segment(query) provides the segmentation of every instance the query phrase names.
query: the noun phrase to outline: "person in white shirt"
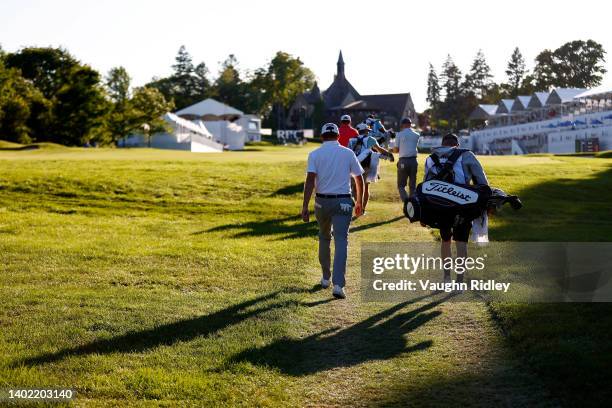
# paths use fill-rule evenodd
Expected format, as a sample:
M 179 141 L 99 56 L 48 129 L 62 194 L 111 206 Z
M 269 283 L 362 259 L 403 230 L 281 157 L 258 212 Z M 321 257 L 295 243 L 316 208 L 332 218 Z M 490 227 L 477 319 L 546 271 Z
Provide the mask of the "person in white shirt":
M 321 137 L 323 142 L 322 146 L 311 152 L 308 157 L 307 173 L 304 189 L 302 216 L 303 222 L 310 222 L 309 203 L 313 192 L 316 187 L 315 214 L 319 227 L 319 260 L 322 270 L 321 286 L 327 289 L 330 285 L 330 278 L 333 283 L 333 296 L 342 299 L 346 297 L 344 290 L 348 243 L 348 235 L 354 207 L 356 216 L 360 216 L 362 212 L 363 196 L 363 170 L 353 151 L 340 145 L 338 141 L 339 133 L 338 127 L 331 122 L 322 127 Z M 333 276 L 331 269 L 331 253 L 330 248 L 333 229 L 335 248 L 333 267 Z M 356 194 L 354 203 L 351 194 L 351 176 L 355 181 Z
M 421 136 L 411 128 L 413 122 L 408 118 L 404 118 L 401 122 L 401 131 L 397 133 L 395 141 L 395 146 L 393 150 L 395 153 L 399 153 L 399 157 L 397 167 L 397 185 L 401 200 L 405 203 L 415 192 L 416 180 L 418 167 L 417 158 L 417 145 Z M 409 193 L 406 192 L 407 183 L 409 187 Z

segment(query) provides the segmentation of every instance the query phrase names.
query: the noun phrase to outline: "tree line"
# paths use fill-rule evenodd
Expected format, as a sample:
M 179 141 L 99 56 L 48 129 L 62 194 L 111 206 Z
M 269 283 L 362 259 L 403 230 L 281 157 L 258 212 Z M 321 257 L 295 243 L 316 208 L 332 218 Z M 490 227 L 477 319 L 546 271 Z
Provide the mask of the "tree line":
M 153 80 L 142 87 L 133 87 L 128 71 L 122 67 L 114 67 L 104 76 L 88 65 L 81 62 L 63 48 L 41 47 L 27 47 L 13 53 L 4 52 L 0 46 L 0 139 L 21 143 L 48 142 L 79 146 L 90 144 L 115 144 L 120 139 L 132 133 L 142 131 L 146 124 L 152 133 L 165 130 L 167 126 L 162 117 L 165 113 L 188 106 L 208 97 L 217 99 L 247 113 L 255 113 L 263 116 L 265 121 L 273 124 L 275 115 L 284 115 L 295 98 L 312 87 L 315 76 L 299 59 L 280 51 L 264 66 L 253 71 L 242 71 L 235 56 L 231 55 L 220 65 L 219 74 L 213 79 L 206 64 L 202 62 L 196 65 L 185 48 L 181 46 L 175 59 L 170 76 Z
M 490 67 L 482 50 L 478 51 L 467 73 L 463 74 L 449 54 L 444 62 L 439 74 L 430 62 L 427 82 L 427 100 L 429 107 L 424 113 L 424 119 L 434 128 L 445 130 L 452 129 L 456 130 L 467 126 L 467 119 L 478 104 L 496 104 L 503 98 L 514 98 L 520 95 L 530 95 L 537 91 L 547 91 L 554 87 L 569 88 L 590 88 L 600 85 L 606 70 L 604 66 L 606 52 L 602 45 L 592 40 L 583 41 L 577 40 L 566 43 L 554 50 L 546 49 L 539 53 L 535 59 L 535 65 L 532 71 L 527 69 L 526 62 L 519 48 L 515 48 L 509 60 L 505 71 L 506 81 L 499 83 L 494 82 Z

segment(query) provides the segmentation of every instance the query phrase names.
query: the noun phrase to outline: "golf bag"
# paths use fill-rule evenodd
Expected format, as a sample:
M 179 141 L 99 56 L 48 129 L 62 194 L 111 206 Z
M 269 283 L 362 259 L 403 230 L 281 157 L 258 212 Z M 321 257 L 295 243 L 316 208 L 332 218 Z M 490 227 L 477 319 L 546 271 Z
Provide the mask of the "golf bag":
M 371 150 L 366 147 L 364 142 L 369 136 L 357 136 L 357 140 L 353 147 L 353 151 L 356 155 L 360 162 L 361 166 L 365 169 L 369 168 L 371 164 L 372 154 Z
M 487 204 L 492 193 L 490 187 L 486 185 L 469 185 L 456 183 L 453 167 L 459 158 L 466 150 L 457 148 L 450 156 L 445 163 L 441 163 L 437 155 L 433 154 L 430 157 L 434 163 L 434 167 L 430 170 L 433 175 L 425 181 L 417 186 L 416 193 L 404 203 L 404 214 L 412 223 L 417 221 L 434 228 L 445 228 L 452 227 L 465 222 L 470 222 L 481 215 L 487 208 Z

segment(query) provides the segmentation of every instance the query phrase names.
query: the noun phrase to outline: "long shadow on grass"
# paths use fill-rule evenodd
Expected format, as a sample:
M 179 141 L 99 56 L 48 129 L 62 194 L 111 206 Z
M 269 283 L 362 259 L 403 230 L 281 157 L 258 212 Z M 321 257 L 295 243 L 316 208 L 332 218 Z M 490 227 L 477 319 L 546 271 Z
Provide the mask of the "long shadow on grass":
M 268 220 L 228 224 L 211 228 L 207 230 L 195 232 L 193 235 L 199 235 L 212 232 L 233 231 L 238 231 L 232 236 L 235 238 L 268 236 L 281 235 L 277 239 L 281 240 L 283 239 L 300 238 L 310 236 L 316 236 L 318 232 L 318 228 L 316 222 L 303 223 L 298 215 Z M 350 229 L 350 232 L 356 232 L 378 227 L 392 223 L 402 219 L 404 217 L 400 216 L 390 219 L 357 226 Z
M 350 232 L 352 233 L 378 227 L 392 223 L 403 219 L 405 217 L 403 216 L 399 216 L 394 218 L 383 221 L 375 222 L 370 223 L 353 227 L 350 228 Z
M 441 314 L 438 310 L 430 311 L 453 296 L 453 293 L 445 296 L 434 294 L 398 304 L 348 328 L 338 330 L 334 328 L 323 331 L 302 339 L 281 339 L 265 347 L 249 349 L 233 357 L 232 362 L 248 361 L 254 364 L 275 367 L 284 373 L 295 376 L 307 375 L 334 368 L 351 366 L 374 360 L 382 360 L 392 358 L 398 355 L 427 349 L 434 343 L 430 340 L 424 341 L 408 346 L 405 336 Z M 407 306 L 431 296 L 441 297 L 407 311 L 400 312 Z
M 304 184 L 305 183 L 301 182 L 296 184 L 290 185 L 288 185 L 277 190 L 274 193 L 270 194 L 270 197 L 279 196 L 288 196 L 303 192 Z
M 317 226 L 316 222 L 303 223 L 298 215 L 261 221 L 241 222 L 214 227 L 206 230 L 193 233 L 193 235 L 198 235 L 213 232 L 238 231 L 232 236 L 235 238 L 272 236 L 279 235 L 278 240 L 286 239 L 299 238 L 310 236 L 315 236 L 317 233 Z
M 510 192 L 519 195 L 525 207 L 517 212 L 507 208 L 497 216 L 501 222 L 490 227 L 490 235 L 496 240 L 523 241 L 610 241 L 612 234 L 612 220 L 610 216 L 610 201 L 612 197 L 612 168 L 594 174 L 592 178 L 576 179 L 558 178 L 534 185 L 519 191 Z
M 296 305 L 310 307 L 329 302 L 330 299 L 307 303 L 292 301 L 273 301 L 281 292 L 275 292 L 231 306 L 208 315 L 180 321 L 155 327 L 150 329 L 132 332 L 108 339 L 97 340 L 84 345 L 72 348 L 67 348 L 54 353 L 48 353 L 21 360 L 14 365 L 38 365 L 58 361 L 70 356 L 79 356 L 93 354 L 128 353 L 136 353 L 145 352 L 154 348 L 192 340 L 198 337 L 206 337 L 230 326 L 238 324 L 245 320 L 261 315 L 271 310 Z M 311 289 L 303 292 L 311 292 L 315 289 Z

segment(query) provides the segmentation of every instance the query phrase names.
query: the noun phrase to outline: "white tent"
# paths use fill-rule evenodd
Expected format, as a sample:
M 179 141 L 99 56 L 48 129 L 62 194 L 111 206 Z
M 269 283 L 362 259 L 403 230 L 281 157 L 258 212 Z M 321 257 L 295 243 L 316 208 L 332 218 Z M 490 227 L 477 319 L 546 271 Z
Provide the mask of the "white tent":
M 230 106 L 210 98 L 209 98 L 187 107 L 176 112 L 177 115 L 190 120 L 216 121 L 223 120 L 233 121 L 244 115 L 243 112 Z
M 227 121 L 221 120 L 219 121 L 209 121 L 205 122 L 205 126 L 213 133 L 215 140 L 229 150 L 243 150 L 247 137 L 245 129 L 237 124 Z

